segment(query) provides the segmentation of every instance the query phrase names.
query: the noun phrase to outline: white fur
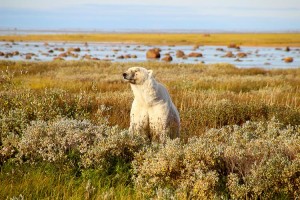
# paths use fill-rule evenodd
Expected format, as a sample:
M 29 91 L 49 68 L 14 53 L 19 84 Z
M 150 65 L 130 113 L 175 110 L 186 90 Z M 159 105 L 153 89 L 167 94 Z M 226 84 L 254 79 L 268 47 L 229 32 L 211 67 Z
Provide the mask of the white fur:
M 173 103 L 167 90 L 163 85 L 156 81 L 152 75 L 152 70 L 147 70 L 144 68 L 139 67 L 130 68 L 126 73 L 129 74 L 136 74 L 130 78 L 132 78 L 135 80 L 130 84 L 134 95 L 134 102 L 133 100 L 130 116 L 130 132 L 135 133 L 144 134 L 151 139 L 149 140 L 163 141 L 167 135 L 171 138 L 179 137 L 180 121 L 179 114 L 174 104 Z

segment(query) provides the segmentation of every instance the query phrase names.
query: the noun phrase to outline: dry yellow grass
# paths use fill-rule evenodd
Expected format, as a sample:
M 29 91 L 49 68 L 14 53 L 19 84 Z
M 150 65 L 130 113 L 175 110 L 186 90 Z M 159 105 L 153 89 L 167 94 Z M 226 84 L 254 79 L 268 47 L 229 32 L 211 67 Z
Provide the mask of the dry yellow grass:
M 38 35 L 22 35 L 0 36 L 0 40 L 11 41 L 43 41 L 41 42 L 50 41 L 81 42 L 114 42 L 137 43 L 145 44 L 166 45 L 189 45 L 193 44 L 212 45 L 228 45 L 232 43 L 239 45 L 250 46 L 300 46 L 300 33 L 216 33 L 207 35 L 207 34 L 196 33 L 191 34 L 185 33 L 180 34 L 166 33 L 109 33 L 105 34 L 60 34 Z
M 180 113 L 182 127 L 181 131 L 182 143 L 175 140 L 159 147 L 154 144 L 153 149 L 136 157 L 135 168 L 142 171 L 133 170 L 132 161 L 123 161 L 110 156 L 119 154 L 119 158 L 127 157 L 118 150 L 123 150 L 132 156 L 133 139 L 125 140 L 121 131 L 110 126 L 117 125 L 121 128 L 127 129 L 129 125 L 129 113 L 133 96 L 129 85 L 122 80 L 122 71 L 137 64 L 96 61 L 26 62 L 0 61 L 0 151 L 0 199 L 14 198 L 25 199 L 101 199 L 105 196 L 109 199 L 143 199 L 145 191 L 156 191 L 156 187 L 148 188 L 151 178 L 166 180 L 161 186 L 169 188 L 175 183 L 175 188 L 185 182 L 192 186 L 192 190 L 204 195 L 216 194 L 230 199 L 296 199 L 299 195 L 298 191 L 299 179 L 299 141 L 300 107 L 300 69 L 273 70 L 255 69 L 240 69 L 228 64 L 175 64 L 156 62 L 143 62 L 138 65 L 153 70 L 157 79 L 166 85 L 174 102 Z M 86 143 L 85 135 L 94 135 L 94 129 L 88 128 L 98 124 L 105 125 L 107 120 L 109 125 L 101 126 L 103 131 L 115 130 L 116 135 L 104 140 L 92 139 L 93 145 Z M 96 159 L 92 163 L 97 167 L 84 169 L 81 163 L 85 160 L 77 147 L 82 145 L 101 157 L 90 155 Z M 26 139 L 21 143 L 26 150 L 23 155 L 28 155 L 37 160 L 34 164 L 19 163 L 16 155 L 20 138 Z M 58 149 L 64 151 L 63 160 L 52 163 L 45 160 L 38 162 L 41 155 L 33 152 L 41 152 L 46 155 L 59 157 Z M 138 173 L 147 187 L 137 188 L 132 178 L 134 171 Z M 97 164 L 105 158 L 110 167 L 104 169 Z M 234 128 L 227 127 L 232 124 L 242 125 Z M 186 142 L 191 136 L 201 136 L 191 140 Z M 71 146 L 67 141 L 77 141 Z M 104 146 L 96 141 L 106 142 Z M 274 116 L 280 124 L 272 120 Z M 205 131 L 210 128 L 219 128 L 214 130 Z M 249 120 L 258 122 L 244 123 Z M 48 145 L 56 148 L 47 149 Z M 169 163 L 176 163 L 173 168 Z M 68 130 L 67 134 L 61 129 Z M 192 199 L 187 197 L 179 199 Z
M 166 85 L 180 113 L 184 138 L 188 138 L 192 135 L 200 135 L 207 128 L 213 127 L 217 128 L 227 124 L 241 124 L 248 120 L 262 120 L 269 119 L 275 116 L 285 123 L 296 124 L 300 122 L 298 118 L 300 110 L 300 94 L 299 90 L 300 80 L 300 69 L 280 70 L 246 69 L 240 69 L 228 64 L 216 64 L 212 65 L 196 64 L 171 64 L 156 62 L 145 62 L 138 65 L 154 70 L 157 79 Z M 126 129 L 129 125 L 129 112 L 133 97 L 129 85 L 123 82 L 121 74 L 128 68 L 136 65 L 136 63 L 94 62 L 72 61 L 74 62 L 43 62 L 39 63 L 21 62 L 2 62 L 0 69 L 5 70 L 7 66 L 12 71 L 28 70 L 27 75 L 15 73 L 12 80 L 19 93 L 23 89 L 30 89 L 34 99 L 35 92 L 47 89 L 63 90 L 67 93 L 64 100 L 68 104 L 74 104 L 73 100 L 78 97 L 82 99 L 80 107 L 91 119 L 97 119 L 97 107 L 104 105 L 112 108 L 103 114 L 108 115 L 110 123 Z

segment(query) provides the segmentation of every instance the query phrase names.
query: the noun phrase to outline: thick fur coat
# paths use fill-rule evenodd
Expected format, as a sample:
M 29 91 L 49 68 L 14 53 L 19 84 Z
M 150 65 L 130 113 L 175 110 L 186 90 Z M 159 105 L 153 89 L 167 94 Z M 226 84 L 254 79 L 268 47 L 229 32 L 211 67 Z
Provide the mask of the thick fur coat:
M 130 115 L 130 126 L 129 131 L 132 133 L 142 134 L 148 137 L 152 141 L 164 141 L 166 137 L 173 138 L 179 137 L 180 123 L 180 119 L 178 111 L 173 103 L 167 90 L 163 85 L 156 81 L 152 74 L 152 70 L 148 70 L 144 68 L 140 67 L 134 67 L 128 69 L 123 75 L 124 79 L 129 82 L 134 95 L 134 99 L 132 105 Z

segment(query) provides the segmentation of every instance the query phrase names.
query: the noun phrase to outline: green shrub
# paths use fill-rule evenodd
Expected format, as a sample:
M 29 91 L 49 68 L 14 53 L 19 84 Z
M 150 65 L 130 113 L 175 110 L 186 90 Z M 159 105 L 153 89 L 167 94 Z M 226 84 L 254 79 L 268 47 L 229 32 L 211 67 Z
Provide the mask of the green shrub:
M 133 180 L 138 191 L 142 191 L 146 198 L 153 197 L 161 198 L 166 194 L 178 199 L 216 199 L 229 197 L 233 199 L 256 199 L 260 198 L 264 199 L 285 198 L 299 198 L 300 164 L 300 126 L 286 126 L 274 120 L 266 122 L 247 122 L 241 126 L 228 126 L 218 129 L 211 129 L 199 137 L 192 138 L 185 144 L 177 140 L 170 140 L 165 144 L 153 145 L 136 154 L 135 160 L 133 162 L 134 176 Z
M 129 164 L 133 158 L 134 153 L 138 151 L 145 142 L 142 137 L 130 135 L 127 130 L 122 132 L 118 127 L 111 127 L 104 123 L 104 124 L 96 126 L 89 121 L 85 120 L 82 121 L 62 118 L 52 121 L 33 121 L 27 128 L 21 137 L 17 147 L 18 151 L 18 156 L 23 160 L 29 162 L 45 161 L 52 162 L 57 162 L 61 163 L 70 162 L 85 168 L 99 168 L 106 169 L 114 165 L 121 160 Z

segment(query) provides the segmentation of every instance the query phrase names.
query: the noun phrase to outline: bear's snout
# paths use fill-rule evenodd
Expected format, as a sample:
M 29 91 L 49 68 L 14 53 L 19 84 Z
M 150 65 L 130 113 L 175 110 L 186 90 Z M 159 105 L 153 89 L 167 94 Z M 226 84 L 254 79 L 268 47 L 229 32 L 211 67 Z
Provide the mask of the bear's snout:
M 127 77 L 127 73 L 123 73 L 123 78 L 126 78 Z

